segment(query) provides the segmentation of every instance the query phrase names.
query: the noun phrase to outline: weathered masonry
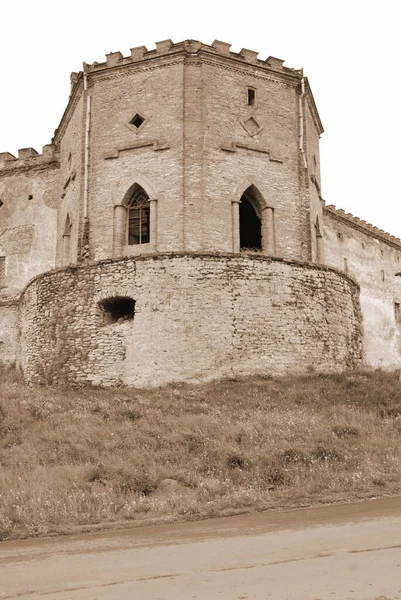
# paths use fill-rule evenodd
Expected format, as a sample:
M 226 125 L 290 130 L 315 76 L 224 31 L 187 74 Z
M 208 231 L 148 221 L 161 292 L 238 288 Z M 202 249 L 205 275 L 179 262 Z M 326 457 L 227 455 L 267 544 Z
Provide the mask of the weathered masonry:
M 0 155 L 0 362 L 16 362 L 28 381 L 38 381 L 149 386 L 175 381 L 199 381 L 251 373 L 276 374 L 345 370 L 362 366 L 394 368 L 400 363 L 401 290 L 395 276 L 401 251 L 401 241 L 325 203 L 320 195 L 319 138 L 323 130 L 307 78 L 301 70 L 290 69 L 274 56 L 262 61 L 254 51 L 230 52 L 230 45 L 216 40 L 211 46 L 192 40 L 174 44 L 169 40 L 158 42 L 155 49 L 133 48 L 129 57 L 113 51 L 104 63 L 84 64 L 83 72 L 71 74 L 71 96 L 54 138 L 41 154 L 30 148 L 20 150 L 17 158 L 6 151 Z

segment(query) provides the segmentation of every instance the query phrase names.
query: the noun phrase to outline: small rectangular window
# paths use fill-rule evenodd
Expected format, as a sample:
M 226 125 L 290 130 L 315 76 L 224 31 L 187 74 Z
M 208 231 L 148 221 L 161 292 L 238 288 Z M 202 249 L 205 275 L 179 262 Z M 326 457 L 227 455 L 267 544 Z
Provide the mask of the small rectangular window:
M 400 304 L 399 302 L 395 302 L 394 305 L 394 315 L 396 323 L 401 323 L 401 309 Z
M 6 281 L 5 274 L 6 276 L 5 269 L 5 264 L 6 258 L 4 257 L 0 257 L 0 288 L 6 287 Z
M 348 270 L 348 265 L 347 258 L 342 259 L 344 260 L 344 270 L 347 274 Z
M 252 106 L 255 105 L 256 95 L 256 90 L 252 88 L 247 88 L 247 101 L 248 105 Z
M 383 270 L 381 270 L 381 281 L 384 282 L 385 280 L 385 271 Z

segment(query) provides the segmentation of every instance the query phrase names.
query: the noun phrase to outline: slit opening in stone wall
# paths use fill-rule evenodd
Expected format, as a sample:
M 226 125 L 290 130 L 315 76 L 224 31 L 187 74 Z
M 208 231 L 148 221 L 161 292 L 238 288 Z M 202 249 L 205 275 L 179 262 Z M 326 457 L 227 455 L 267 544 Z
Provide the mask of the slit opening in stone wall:
M 251 88 L 247 88 L 247 95 L 248 105 L 252 106 L 255 105 L 256 93 L 255 89 Z
M 257 214 L 253 204 L 249 198 L 244 194 L 241 198 L 239 209 L 240 209 L 240 250 L 254 250 L 258 251 L 262 249 L 261 220 Z
M 122 322 L 134 319 L 135 313 L 135 300 L 127 296 L 117 296 L 105 299 L 99 302 L 99 305 L 102 311 L 104 323 L 104 325 Z
M 4 203 L 0 198 L 0 209 L 4 204 Z

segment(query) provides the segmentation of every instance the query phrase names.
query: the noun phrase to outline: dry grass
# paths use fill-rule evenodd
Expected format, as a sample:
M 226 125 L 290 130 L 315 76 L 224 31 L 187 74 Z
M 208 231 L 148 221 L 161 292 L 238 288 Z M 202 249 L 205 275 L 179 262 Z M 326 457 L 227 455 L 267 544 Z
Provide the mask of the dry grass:
M 84 529 L 90 524 L 130 520 L 199 518 L 246 510 L 255 510 L 400 492 L 401 436 L 401 388 L 396 376 L 382 372 L 280 379 L 258 378 L 220 382 L 198 386 L 174 386 L 148 391 L 121 388 L 112 390 L 36 388 L 25 386 L 12 371 L 2 371 L 0 390 L 0 539 L 69 531 L 73 525 Z

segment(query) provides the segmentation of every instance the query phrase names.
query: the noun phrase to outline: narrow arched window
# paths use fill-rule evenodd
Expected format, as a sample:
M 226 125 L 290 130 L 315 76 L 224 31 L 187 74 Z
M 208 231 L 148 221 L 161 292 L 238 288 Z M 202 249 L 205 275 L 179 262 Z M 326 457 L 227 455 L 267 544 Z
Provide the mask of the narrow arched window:
M 323 245 L 323 239 L 320 224 L 318 216 L 316 219 L 315 226 L 315 232 L 316 254 L 316 262 L 321 264 L 324 260 Z
M 257 211 L 258 203 L 256 199 L 253 196 L 250 188 L 241 196 L 239 216 L 240 234 L 240 250 L 262 250 L 262 228 L 261 219 Z
M 63 256 L 63 263 L 66 265 L 70 263 L 70 255 L 71 249 L 70 244 L 72 224 L 70 218 L 69 214 L 67 214 L 64 227 L 63 240 L 63 250 L 62 248 Z
M 131 245 L 150 243 L 150 204 L 149 197 L 144 189 L 140 186 L 136 184 L 131 197 L 127 204 L 128 212 L 128 244 Z
M 71 231 L 72 225 L 71 220 L 69 214 L 67 214 L 64 227 L 64 231 L 63 235 L 71 235 Z

